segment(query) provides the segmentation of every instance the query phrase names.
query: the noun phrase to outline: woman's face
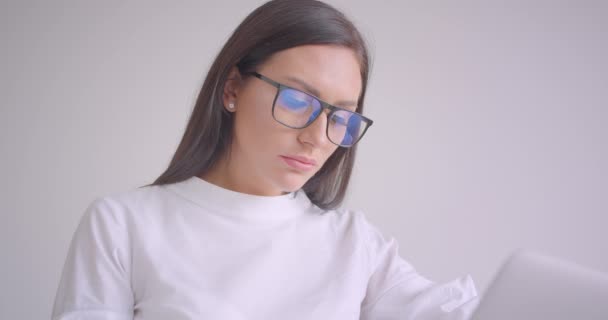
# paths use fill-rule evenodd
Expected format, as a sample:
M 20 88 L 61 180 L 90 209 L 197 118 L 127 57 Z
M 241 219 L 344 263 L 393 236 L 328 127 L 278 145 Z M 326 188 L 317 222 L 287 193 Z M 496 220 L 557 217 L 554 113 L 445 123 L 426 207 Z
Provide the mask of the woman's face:
M 239 192 L 268 196 L 281 194 L 299 189 L 315 174 L 338 147 L 329 140 L 326 134 L 327 111 L 319 116 L 312 124 L 302 129 L 289 128 L 276 121 L 272 115 L 272 105 L 278 88 L 256 77 L 242 77 L 240 81 L 227 81 L 224 92 L 225 107 L 234 102 L 233 114 L 234 118 L 234 137 L 229 157 L 224 157 L 223 162 L 218 168 L 224 168 L 221 176 L 215 176 L 217 184 Z M 327 45 L 307 45 L 288 49 L 275 54 L 255 71 L 275 81 L 314 95 L 333 105 L 355 111 L 362 86 L 359 62 L 354 52 L 346 47 Z M 234 68 L 233 75 L 239 77 Z

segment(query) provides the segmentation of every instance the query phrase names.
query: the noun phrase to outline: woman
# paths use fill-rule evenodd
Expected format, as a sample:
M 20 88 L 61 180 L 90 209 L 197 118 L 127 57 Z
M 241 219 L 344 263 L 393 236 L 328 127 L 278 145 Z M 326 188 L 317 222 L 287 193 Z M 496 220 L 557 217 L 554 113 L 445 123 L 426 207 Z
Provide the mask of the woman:
M 60 283 L 53 311 L 53 319 L 433 319 L 465 319 L 477 303 L 473 281 L 467 276 L 445 284 L 436 284 L 418 275 L 412 266 L 398 256 L 397 245 L 393 239 L 387 239 L 359 213 L 340 208 L 354 163 L 355 146 L 373 122 L 362 114 L 369 67 L 367 48 L 358 31 L 342 13 L 322 2 L 277 0 L 266 3 L 250 14 L 233 33 L 211 66 L 180 144 L 167 170 L 152 185 L 96 199 L 87 210 L 73 238 Z

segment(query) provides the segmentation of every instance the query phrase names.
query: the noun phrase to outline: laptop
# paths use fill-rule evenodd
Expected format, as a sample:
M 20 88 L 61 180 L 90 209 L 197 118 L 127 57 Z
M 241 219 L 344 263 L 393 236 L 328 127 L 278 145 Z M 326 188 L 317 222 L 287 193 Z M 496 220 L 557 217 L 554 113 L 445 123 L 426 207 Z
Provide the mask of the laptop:
M 498 272 L 470 320 L 580 320 L 608 320 L 608 274 L 597 272 L 567 261 L 523 250 L 519 250 L 506 261 Z

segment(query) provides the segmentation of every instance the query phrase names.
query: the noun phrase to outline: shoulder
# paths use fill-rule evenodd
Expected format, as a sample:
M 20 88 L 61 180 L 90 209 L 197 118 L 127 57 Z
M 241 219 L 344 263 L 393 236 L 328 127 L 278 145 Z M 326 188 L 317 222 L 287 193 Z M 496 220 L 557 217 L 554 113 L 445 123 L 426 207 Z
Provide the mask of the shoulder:
M 309 212 L 309 216 L 320 218 L 324 221 L 332 225 L 337 227 L 341 227 L 350 229 L 354 230 L 360 228 L 367 223 L 364 215 L 361 211 L 349 209 L 350 208 L 340 207 L 332 209 L 324 209 L 320 208 L 316 205 L 311 202 L 311 206 Z
M 163 206 L 163 203 L 169 202 L 173 195 L 165 190 L 164 186 L 143 186 L 104 194 L 96 197 L 89 204 L 82 219 L 94 222 L 100 222 L 121 225 L 129 224 L 133 219 L 137 219 L 144 212 L 158 211 L 158 208 Z
M 348 237 L 352 238 L 358 242 L 360 247 L 366 250 L 370 258 L 376 255 L 378 250 L 394 242 L 394 238 L 385 234 L 375 225 L 369 220 L 367 215 L 364 211 L 341 207 L 330 210 L 323 210 L 315 206 L 316 212 L 322 216 L 333 228 Z
M 360 210 L 356 210 L 343 207 L 333 210 L 327 210 L 323 213 L 332 219 L 342 224 L 348 225 L 353 232 L 357 232 L 359 236 L 365 238 L 367 241 L 378 242 L 390 241 L 391 237 L 385 234 L 375 225 L 369 220 L 367 214 Z
M 130 206 L 135 206 L 152 201 L 162 200 L 172 195 L 165 189 L 167 189 L 165 185 L 145 185 L 147 186 L 134 187 L 101 195 L 94 199 L 93 203 L 111 203 L 115 205 Z

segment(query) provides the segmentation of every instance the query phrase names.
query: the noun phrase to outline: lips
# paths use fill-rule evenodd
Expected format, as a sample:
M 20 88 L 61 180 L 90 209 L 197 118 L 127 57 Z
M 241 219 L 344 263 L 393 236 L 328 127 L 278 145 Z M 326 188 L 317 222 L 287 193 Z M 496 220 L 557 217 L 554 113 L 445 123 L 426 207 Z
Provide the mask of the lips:
M 301 156 L 284 156 L 282 157 L 290 158 L 296 160 L 305 164 L 314 165 L 316 165 L 316 161 L 314 159 L 308 158 Z
M 280 156 L 284 161 L 286 164 L 295 169 L 296 169 L 304 171 L 308 171 L 312 169 L 316 166 L 316 161 L 313 159 L 300 156 Z

